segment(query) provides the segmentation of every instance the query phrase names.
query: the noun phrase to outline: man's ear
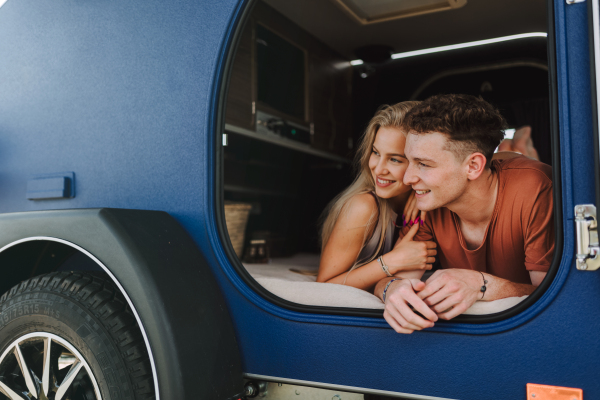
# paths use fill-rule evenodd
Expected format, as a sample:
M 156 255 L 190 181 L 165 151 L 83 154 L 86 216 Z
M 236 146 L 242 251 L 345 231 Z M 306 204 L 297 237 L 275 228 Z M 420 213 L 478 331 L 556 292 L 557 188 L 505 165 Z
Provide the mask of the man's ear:
M 467 171 L 467 179 L 474 180 L 478 178 L 483 172 L 485 168 L 487 160 L 485 156 L 481 153 L 477 152 L 470 155 L 465 159 Z

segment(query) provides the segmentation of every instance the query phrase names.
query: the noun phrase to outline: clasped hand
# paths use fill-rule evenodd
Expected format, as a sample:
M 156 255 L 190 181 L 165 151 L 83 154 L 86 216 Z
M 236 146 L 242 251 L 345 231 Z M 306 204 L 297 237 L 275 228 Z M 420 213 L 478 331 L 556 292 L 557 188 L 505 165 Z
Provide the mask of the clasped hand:
M 437 270 L 425 283 L 415 279 L 406 279 L 392 283 L 388 289 L 384 314 L 384 318 L 397 333 L 411 333 L 416 330 L 432 327 L 439 318 L 449 320 L 465 311 L 480 298 L 481 276 L 477 271 L 458 269 Z M 417 315 L 415 311 L 422 315 Z
M 419 224 L 414 224 L 407 234 L 402 239 L 397 241 L 392 251 L 384 255 L 384 259 L 389 267 L 392 274 L 403 271 L 418 270 L 430 270 L 437 254 L 436 247 L 436 243 L 432 241 L 414 241 L 413 239 L 419 228 Z

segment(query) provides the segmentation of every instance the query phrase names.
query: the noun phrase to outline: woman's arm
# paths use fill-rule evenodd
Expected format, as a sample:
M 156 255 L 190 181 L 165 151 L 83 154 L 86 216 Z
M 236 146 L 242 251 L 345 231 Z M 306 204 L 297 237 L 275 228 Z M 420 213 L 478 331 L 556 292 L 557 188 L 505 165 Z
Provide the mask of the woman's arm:
M 364 193 L 353 197 L 341 212 L 331 234 L 329 239 L 324 248 L 321 257 L 317 282 L 326 282 L 343 284 L 345 279 L 345 284 L 363 289 L 369 289 L 379 280 L 386 276 L 376 261 L 348 273 L 358 257 L 363 245 L 370 237 L 377 223 L 378 216 L 378 207 L 375 199 L 370 193 Z
M 378 213 L 376 201 L 370 194 L 362 194 L 354 197 L 349 205 L 342 212 L 324 249 L 321 259 L 317 281 L 322 282 L 344 284 L 366 290 L 371 290 L 377 282 L 387 276 L 376 259 L 352 271 L 348 272 L 355 262 L 365 241 L 370 237 L 377 221 Z M 383 256 L 391 274 L 404 277 L 420 277 L 424 271 L 431 268 L 435 254 L 435 242 L 415 242 L 411 240 L 418 230 L 419 225 L 415 224 L 403 240 L 399 241 L 392 251 Z

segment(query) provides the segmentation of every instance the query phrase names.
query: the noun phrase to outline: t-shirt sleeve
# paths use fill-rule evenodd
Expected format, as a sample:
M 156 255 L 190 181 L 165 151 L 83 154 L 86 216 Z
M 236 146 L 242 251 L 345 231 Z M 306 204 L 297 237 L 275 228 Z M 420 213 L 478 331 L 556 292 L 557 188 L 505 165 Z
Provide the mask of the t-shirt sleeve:
M 527 216 L 525 236 L 525 266 L 528 271 L 538 271 L 547 272 L 551 264 L 554 252 L 555 246 L 553 196 L 551 183 L 547 183 L 541 187 L 534 199 L 530 212 Z

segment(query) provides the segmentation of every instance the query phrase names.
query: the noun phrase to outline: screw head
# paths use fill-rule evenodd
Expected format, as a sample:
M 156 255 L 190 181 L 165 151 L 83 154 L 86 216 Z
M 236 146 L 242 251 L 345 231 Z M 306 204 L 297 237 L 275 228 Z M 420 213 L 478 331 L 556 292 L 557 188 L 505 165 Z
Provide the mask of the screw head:
M 251 397 L 255 396 L 257 393 L 258 392 L 256 387 L 253 383 L 249 382 L 245 387 L 245 395 Z
M 579 213 L 584 213 L 585 210 L 584 207 L 577 207 L 577 208 L 576 212 Z
M 533 393 L 532 392 L 531 397 L 535 398 L 537 396 L 535 395 L 537 394 Z

